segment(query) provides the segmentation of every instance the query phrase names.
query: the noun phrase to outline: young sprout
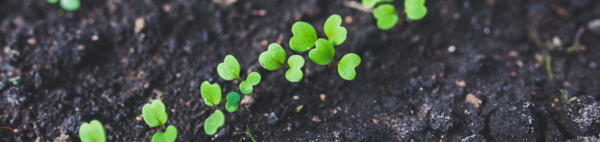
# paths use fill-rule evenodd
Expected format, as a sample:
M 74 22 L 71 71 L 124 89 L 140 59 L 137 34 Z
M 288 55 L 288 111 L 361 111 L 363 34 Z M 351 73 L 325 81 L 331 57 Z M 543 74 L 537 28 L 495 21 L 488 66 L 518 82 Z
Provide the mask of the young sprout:
M 90 123 L 85 122 L 80 126 L 79 130 L 80 140 L 83 142 L 106 142 L 106 137 L 104 128 L 100 121 L 99 121 L 95 119 L 91 121 L 90 122 Z
M 288 60 L 288 64 L 290 67 L 286 73 L 285 75 L 287 80 L 291 82 L 296 82 L 300 81 L 303 77 L 303 73 L 301 70 L 301 69 L 305 63 L 305 61 L 303 57 L 299 55 L 292 55 Z
M 268 50 L 260 54 L 259 59 L 260 64 L 266 69 L 269 70 L 275 70 L 279 68 L 284 65 L 286 55 L 284 50 L 279 44 L 273 43 L 269 45 Z M 303 67 L 304 63 L 304 58 L 303 60 L 302 56 L 296 55 L 292 55 L 288 60 L 288 64 L 289 66 L 287 71 L 286 72 L 286 79 L 291 82 L 297 82 L 301 80 L 303 76 L 303 74 L 301 70 L 299 70 Z
M 253 86 L 258 84 L 260 82 L 261 78 L 260 74 L 256 72 L 251 72 L 246 79 L 247 80 L 242 81 L 239 86 L 240 90 L 243 94 L 250 94 L 253 90 Z
M 16 76 L 18 77 L 15 77 L 9 78 L 9 80 L 12 84 L 17 85 L 18 85 L 20 81 L 20 77 Z
M 142 115 L 145 122 L 151 127 L 161 126 L 165 128 L 164 125 L 168 119 L 167 113 L 165 111 L 165 105 L 159 100 L 155 100 L 151 103 L 148 103 L 143 106 L 142 111 Z M 160 132 L 160 131 L 154 134 L 151 140 L 153 142 L 173 142 L 176 140 L 177 136 L 177 130 L 173 125 L 169 125 L 165 130 L 165 132 Z
M 206 134 L 211 135 L 215 134 L 218 128 L 219 128 L 223 126 L 225 122 L 225 117 L 223 113 L 223 112 L 218 109 L 214 111 L 214 113 L 205 120 L 204 127 Z
M 356 67 L 360 64 L 361 60 L 359 56 L 353 53 L 349 53 L 349 54 L 344 55 L 338 64 L 338 71 L 341 77 L 346 80 L 350 80 L 349 81 L 354 79 L 356 75 L 355 67 Z
M 396 14 L 395 9 L 391 4 L 385 4 L 378 6 L 373 12 L 374 17 L 377 19 L 377 26 L 382 30 L 388 30 L 394 27 L 397 23 L 399 19 L 398 20 L 398 15 Z
M 48 0 L 46 1 L 52 4 L 54 4 L 59 1 L 57 0 Z
M 239 107 L 237 103 L 239 100 L 240 102 L 240 97 L 238 93 L 234 92 L 230 92 L 227 96 L 227 101 L 225 106 L 228 112 L 235 112 L 238 108 Z
M 77 10 L 80 6 L 81 4 L 80 0 L 61 0 L 60 3 L 61 7 L 66 10 L 69 11 L 73 11 Z
M 326 65 L 330 63 L 333 59 L 335 52 L 335 50 L 330 42 L 324 39 L 318 39 L 316 43 L 316 49 L 312 49 L 309 53 L 309 58 L 314 62 L 317 64 L 322 65 Z
M 253 142 L 257 142 L 256 141 L 252 136 L 250 132 L 250 130 L 247 124 L 247 133 L 251 138 Z
M 250 94 L 253 90 L 253 86 L 258 84 L 260 82 L 261 78 L 260 74 L 256 72 L 253 72 L 248 75 L 247 80 L 242 80 L 239 76 L 240 71 L 240 67 L 239 63 L 235 57 L 231 55 L 227 55 L 223 62 L 218 64 L 217 69 L 217 71 L 220 77 L 227 81 L 230 81 L 234 79 L 238 79 L 243 82 L 241 82 L 239 87 L 241 92 L 244 94 Z
M 220 103 L 222 98 L 221 97 L 222 95 L 220 86 L 217 84 L 216 83 L 212 85 L 207 81 L 204 81 L 201 85 L 201 95 L 206 105 L 212 107 L 219 104 Z
M 292 26 L 292 32 L 294 36 L 290 39 L 289 44 L 291 49 L 298 52 L 304 52 L 310 49 L 314 46 L 315 42 L 317 39 L 317 35 L 315 30 L 311 24 L 304 22 L 300 21 L 295 23 Z
M 332 45 L 335 46 L 337 46 L 343 43 L 346 39 L 347 32 L 346 28 L 341 26 L 342 20 L 341 16 L 337 14 L 333 14 L 325 21 L 324 26 L 324 31 Z
M 367 8 L 373 8 L 377 3 L 382 2 L 393 2 L 393 0 L 362 0 L 362 5 Z
M 427 13 L 427 9 L 424 4 L 425 4 L 425 0 L 405 0 L 404 7 L 405 5 L 405 10 L 408 18 L 412 20 L 419 20 L 423 18 Z

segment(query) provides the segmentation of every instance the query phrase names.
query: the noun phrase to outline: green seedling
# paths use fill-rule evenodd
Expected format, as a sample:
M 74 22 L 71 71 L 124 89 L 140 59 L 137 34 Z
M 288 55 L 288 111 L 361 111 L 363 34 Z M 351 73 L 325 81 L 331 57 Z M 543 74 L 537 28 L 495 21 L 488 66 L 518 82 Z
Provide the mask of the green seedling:
M 85 122 L 82 124 L 81 125 L 79 129 L 80 140 L 83 142 L 106 142 L 106 137 L 104 128 L 101 122 L 95 119 L 91 121 L 90 122 L 90 123 Z
M 333 14 L 325 21 L 324 26 L 324 31 L 332 45 L 337 46 L 343 43 L 346 39 L 347 32 L 346 28 L 341 26 L 342 22 L 342 20 L 341 16 L 337 14 Z
M 317 35 L 315 30 L 311 24 L 304 22 L 300 21 L 295 23 L 292 26 L 292 32 L 294 36 L 291 38 L 289 44 L 291 49 L 298 52 L 304 52 L 310 49 L 314 46 L 315 42 L 317 39 Z
M 218 105 L 221 101 L 222 98 L 221 87 L 217 84 L 216 83 L 212 85 L 207 81 L 204 81 L 201 85 L 201 95 L 206 105 L 212 107 Z
M 79 8 L 81 4 L 80 0 L 61 0 L 60 3 L 61 7 L 66 10 L 69 11 L 74 11 L 78 9 L 79 9 Z M 54 4 L 58 2 L 58 0 L 48 0 L 46 1 L 52 4 Z
M 248 75 L 247 80 L 244 80 L 239 77 L 240 70 L 240 66 L 239 63 L 235 57 L 231 55 L 227 55 L 224 60 L 224 62 L 218 64 L 217 69 L 217 71 L 220 77 L 227 81 L 230 81 L 235 79 L 239 79 L 241 82 L 239 87 L 241 92 L 244 94 L 250 94 L 253 90 L 253 86 L 256 85 L 260 82 L 261 78 L 260 74 L 256 72 L 253 72 Z
M 155 100 L 151 103 L 148 103 L 143 106 L 142 111 L 142 115 L 145 122 L 151 127 L 162 126 L 163 129 L 165 129 L 165 132 L 160 132 L 160 131 L 154 134 L 151 140 L 153 142 L 173 142 L 176 140 L 177 136 L 177 130 L 173 125 L 169 125 L 166 129 L 164 125 L 168 119 L 167 113 L 165 111 L 165 105 L 159 100 Z
M 405 0 L 404 4 L 406 13 L 408 18 L 412 20 L 419 20 L 423 18 L 427 13 L 427 9 L 424 4 L 425 4 L 425 0 Z
M 314 62 L 317 64 L 322 65 L 326 65 L 330 63 L 333 59 L 335 52 L 335 50 L 332 44 L 328 41 L 324 39 L 318 39 L 316 42 L 316 49 L 311 50 L 309 53 L 309 58 Z
M 284 61 L 285 63 L 286 54 L 283 48 L 279 44 L 273 43 L 269 45 L 268 50 L 260 54 L 259 59 L 261 66 L 268 70 L 274 70 L 278 69 L 283 66 L 285 66 Z M 286 79 L 291 82 L 297 82 L 301 80 L 303 76 L 301 69 L 305 62 L 303 56 L 296 55 L 292 55 L 288 60 L 288 66 L 285 67 L 289 69 L 286 72 Z
M 234 92 L 230 92 L 227 96 L 227 101 L 225 105 L 226 108 L 228 112 L 234 112 L 238 109 L 239 105 L 236 103 L 240 101 L 240 97 L 238 93 Z
M 377 3 L 382 2 L 393 2 L 393 0 L 362 0 L 362 5 L 367 8 L 373 8 Z
M 222 111 L 221 112 L 218 108 L 214 113 L 205 120 L 204 127 L 206 134 L 211 135 L 215 134 L 218 129 L 219 128 L 223 126 L 225 122 L 225 116 Z
M 390 4 L 384 4 L 379 6 L 373 11 L 373 15 L 377 21 L 377 26 L 382 30 L 388 30 L 394 27 L 397 23 L 399 19 L 394 7 Z
M 20 77 L 12 77 L 14 78 L 9 78 L 9 80 L 12 84 L 17 85 L 18 85 L 20 81 Z
M 356 74 L 355 68 L 360 64 L 361 60 L 359 56 L 353 53 L 349 53 L 349 54 L 344 55 L 338 64 L 338 71 L 341 77 L 346 80 L 352 80 L 355 78 Z
M 250 132 L 250 130 L 247 124 L 247 133 L 251 138 L 253 142 L 257 142 L 256 141 L 252 136 Z

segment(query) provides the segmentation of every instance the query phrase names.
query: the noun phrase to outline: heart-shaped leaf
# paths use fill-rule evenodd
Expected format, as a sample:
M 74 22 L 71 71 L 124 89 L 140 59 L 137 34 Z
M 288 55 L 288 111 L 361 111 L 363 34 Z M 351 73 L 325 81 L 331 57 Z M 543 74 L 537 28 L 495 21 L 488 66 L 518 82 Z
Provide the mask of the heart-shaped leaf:
M 265 69 L 270 70 L 275 70 L 282 66 L 284 64 L 286 56 L 284 49 L 278 44 L 277 43 L 273 43 L 269 45 L 268 50 L 261 53 L 259 57 L 259 62 Z
M 377 26 L 382 30 L 388 30 L 392 28 L 396 25 L 398 21 L 398 17 L 392 4 L 384 4 L 379 6 L 373 11 L 374 18 L 375 17 L 377 20 Z
M 154 142 L 173 142 L 176 140 L 177 136 L 177 130 L 173 125 L 169 125 L 171 126 L 168 126 L 165 132 L 161 132 L 161 131 L 155 133 L 152 138 L 151 141 Z
M 143 106 L 142 111 L 143 118 L 147 124 L 151 127 L 161 126 L 162 125 L 167 121 L 168 117 L 166 112 L 165 111 L 165 106 L 161 101 L 157 99 L 152 102 L 153 103 L 148 103 Z
M 298 52 L 304 52 L 312 48 L 314 45 L 317 38 L 316 32 L 312 25 L 309 25 L 311 24 L 304 22 L 300 21 L 295 23 L 292 26 L 292 32 L 294 35 L 290 40 L 289 44 L 291 49 Z
M 95 119 L 91 121 L 90 122 L 90 123 L 85 122 L 80 126 L 79 131 L 79 135 L 82 142 L 106 142 L 106 137 L 104 128 L 100 121 L 99 121 Z
M 251 72 L 246 79 L 246 81 L 247 81 L 252 85 L 257 85 L 261 80 L 261 75 L 259 73 L 255 72 Z
M 227 55 L 224 60 L 224 62 L 218 64 L 217 69 L 217 71 L 220 77 L 227 81 L 230 81 L 234 79 L 239 77 L 240 70 L 240 66 L 239 63 L 234 56 L 230 55 Z
M 218 129 L 224 125 L 225 120 L 223 112 L 217 109 L 214 113 L 205 120 L 204 127 L 206 134 L 211 135 L 215 134 Z
M 334 53 L 335 55 L 335 50 L 333 47 L 330 42 L 324 39 L 318 39 L 316 42 L 316 49 L 312 49 L 309 53 L 309 58 L 314 62 L 317 64 L 322 65 L 326 65 L 330 63 L 333 59 Z
M 81 4 L 80 0 L 60 0 L 60 4 L 62 8 L 68 11 L 73 11 L 77 10 L 80 6 Z
M 349 54 L 344 55 L 338 64 L 338 71 L 341 77 L 346 80 L 352 80 L 354 79 L 356 75 L 355 68 L 356 67 L 360 64 L 361 60 L 359 56 L 353 53 L 349 53 Z
M 424 4 L 425 4 L 425 0 L 406 0 L 404 4 L 406 13 L 408 18 L 412 20 L 419 20 L 423 18 L 427 13 L 427 9 Z
M 324 27 L 324 31 L 326 34 L 330 42 L 333 46 L 336 46 L 342 44 L 346 39 L 347 32 L 346 28 L 341 26 L 342 22 L 342 20 L 341 16 L 337 14 L 332 14 L 325 22 Z
M 405 0 L 404 3 L 405 7 L 409 7 L 416 6 L 422 5 L 421 6 L 425 4 L 425 0 Z
M 362 2 L 361 2 L 364 7 L 369 8 L 373 8 L 376 4 L 378 1 L 379 0 L 362 0 Z
M 201 85 L 201 95 L 206 105 L 211 107 L 217 105 L 221 102 L 222 97 L 221 88 L 217 83 L 211 85 L 208 81 L 204 81 Z
M 250 94 L 253 90 L 253 88 L 252 84 L 247 81 L 242 81 L 239 86 L 240 89 L 240 93 L 241 91 L 242 93 L 248 95 L 246 94 Z
M 230 112 L 234 112 L 238 109 L 239 105 L 235 102 L 228 102 L 230 101 L 226 102 L 226 106 L 225 106 L 227 111 Z
M 305 61 L 303 57 L 299 55 L 293 55 L 288 59 L 288 63 L 290 67 L 291 68 L 287 70 L 285 75 L 287 80 L 291 82 L 296 82 L 300 81 L 303 77 L 303 73 L 301 70 L 301 69 L 305 63 Z

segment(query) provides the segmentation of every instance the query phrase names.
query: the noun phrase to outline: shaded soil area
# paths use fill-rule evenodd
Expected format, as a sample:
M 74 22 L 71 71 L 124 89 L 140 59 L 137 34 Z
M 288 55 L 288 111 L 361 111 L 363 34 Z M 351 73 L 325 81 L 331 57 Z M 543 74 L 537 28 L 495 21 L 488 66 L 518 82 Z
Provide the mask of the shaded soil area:
M 403 12 L 403 1 L 393 1 L 401 20 L 393 29 L 384 31 L 378 29 L 373 15 L 347 6 L 348 0 L 261 0 L 239 1 L 229 6 L 224 6 L 208 0 L 105 0 L 83 1 L 80 9 L 73 12 L 60 11 L 60 5 L 38 0 L 2 0 L 0 6 L 0 75 L 2 98 L 0 102 L 0 126 L 15 129 L 16 133 L 0 128 L 0 140 L 5 141 L 50 141 L 68 137 L 74 141 L 79 141 L 78 128 L 83 123 L 98 118 L 104 125 L 108 141 L 150 141 L 152 135 L 162 128 L 150 128 L 141 118 L 142 105 L 160 98 L 165 104 L 169 118 L 166 125 L 175 125 L 180 133 L 176 141 L 251 141 L 245 131 L 247 125 L 255 139 L 262 141 L 533 141 L 597 140 L 600 130 L 600 104 L 596 101 L 600 96 L 598 63 L 600 63 L 600 33 L 593 33 L 594 26 L 587 27 L 589 22 L 600 17 L 600 2 L 591 0 L 484 0 L 463 0 L 427 1 L 428 13 L 424 19 L 417 21 L 407 21 Z M 215 110 L 202 103 L 199 87 L 204 80 L 221 85 L 223 92 L 239 91 L 237 81 L 225 81 L 217 75 L 216 66 L 229 54 L 235 56 L 241 64 L 243 77 L 255 70 L 263 76 L 251 95 L 242 95 L 243 99 L 253 101 L 241 105 L 237 112 L 225 113 L 229 119 L 216 135 L 205 135 L 203 122 Z M 319 37 L 326 37 L 321 26 L 331 14 L 340 14 L 349 33 L 346 42 L 336 47 L 334 63 L 323 67 L 308 60 L 307 53 L 296 53 L 288 48 L 292 24 L 297 21 L 309 21 L 316 29 Z M 257 59 L 270 43 L 281 43 L 289 56 L 296 54 L 303 55 L 307 61 L 303 69 L 305 77 L 298 84 L 286 81 L 284 70 L 268 71 L 260 66 Z M 354 81 L 346 81 L 339 77 L 335 63 L 346 53 L 357 53 L 362 59 Z M 20 77 L 18 85 L 9 80 L 15 77 Z

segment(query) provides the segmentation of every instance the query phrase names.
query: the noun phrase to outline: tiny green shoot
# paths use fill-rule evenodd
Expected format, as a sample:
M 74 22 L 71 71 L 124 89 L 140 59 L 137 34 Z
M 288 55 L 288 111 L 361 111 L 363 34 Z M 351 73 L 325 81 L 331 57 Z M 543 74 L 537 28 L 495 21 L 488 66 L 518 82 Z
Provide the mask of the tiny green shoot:
M 142 109 L 142 115 L 145 122 L 151 127 L 162 126 L 165 130 L 165 132 L 160 132 L 160 131 L 154 134 L 151 140 L 153 142 L 173 142 L 176 140 L 177 136 L 177 130 L 173 125 L 169 125 L 166 129 L 164 125 L 168 119 L 165 106 L 161 101 L 157 99 L 150 103 L 145 104 Z
M 82 124 L 81 125 L 79 129 L 80 140 L 83 142 L 106 142 L 106 137 L 104 128 L 101 122 L 95 119 L 91 121 L 90 122 L 90 123 L 85 122 Z
M 176 140 L 177 136 L 177 129 L 172 125 L 171 125 L 167 127 L 165 132 L 161 132 L 161 131 L 155 133 L 152 138 L 151 141 L 152 142 L 173 142 Z
M 294 36 L 290 39 L 289 44 L 291 49 L 298 52 L 304 52 L 310 49 L 314 46 L 316 39 L 317 41 L 317 36 L 316 32 L 314 28 L 311 24 L 304 22 L 300 21 L 295 23 L 292 26 L 292 32 Z
M 227 55 L 224 60 L 224 62 L 218 64 L 217 69 L 217 71 L 220 77 L 227 81 L 230 81 L 234 79 L 239 78 L 240 68 L 239 62 L 237 61 L 235 57 L 231 55 Z
M 20 77 L 16 76 L 18 77 L 15 77 L 9 78 L 9 80 L 12 84 L 17 85 L 18 85 L 20 81 Z
M 326 65 L 330 63 L 333 59 L 335 52 L 335 50 L 332 44 L 328 41 L 324 39 L 318 39 L 316 42 L 316 49 L 312 49 L 309 53 L 309 58 L 314 62 L 317 64 L 322 65 Z
M 228 112 L 234 112 L 238 109 L 239 105 L 238 106 L 237 102 L 240 101 L 240 97 L 238 93 L 234 92 L 230 92 L 227 96 L 227 101 L 225 105 L 225 106 Z
M 379 6 L 378 6 L 373 12 L 374 17 L 377 19 L 377 26 L 382 30 L 388 30 L 394 27 L 397 23 L 399 19 L 394 7 L 390 4 L 384 4 Z
M 217 84 L 216 83 L 211 85 L 208 81 L 204 81 L 201 85 L 201 95 L 206 105 L 212 107 L 219 104 L 220 103 L 222 98 L 221 99 L 222 94 L 221 91 L 221 87 Z
M 250 132 L 250 130 L 247 124 L 247 133 L 251 138 L 253 142 L 257 142 L 256 141 L 252 136 Z
M 300 81 L 303 77 L 303 73 L 301 70 L 305 63 L 305 61 L 303 57 L 299 55 L 293 55 L 288 59 L 288 63 L 290 67 L 291 68 L 287 70 L 285 76 L 288 81 L 292 82 L 296 82 Z
M 273 43 L 269 45 L 268 50 L 260 54 L 259 59 L 260 64 L 266 69 L 269 70 L 275 70 L 285 65 L 284 64 L 286 56 L 284 49 L 278 44 L 277 43 Z M 301 69 L 305 63 L 304 58 L 301 57 L 303 56 L 296 55 L 292 55 L 288 60 L 288 65 L 290 66 L 287 66 L 288 70 L 286 72 L 286 79 L 291 82 L 297 82 L 301 80 L 303 76 Z
M 425 4 L 425 0 L 405 0 L 404 4 L 406 13 L 408 18 L 412 20 L 419 20 L 423 18 L 427 13 L 427 9 L 424 4 Z
M 211 135 L 215 134 L 218 128 L 222 127 L 224 125 L 225 121 L 225 117 L 223 113 L 223 112 L 218 109 L 216 109 L 214 113 L 205 120 L 204 127 L 206 134 Z
M 335 46 L 337 46 L 343 43 L 346 39 L 347 32 L 346 28 L 341 26 L 342 22 L 342 20 L 341 16 L 337 14 L 333 14 L 325 21 L 324 26 L 324 31 L 332 45 Z
M 373 8 L 377 3 L 382 2 L 393 2 L 393 0 L 362 0 L 362 5 L 367 8 Z
M 253 86 L 258 84 L 259 83 L 261 79 L 261 75 L 259 73 L 255 72 L 251 72 L 246 79 L 247 80 L 242 81 L 239 86 L 240 90 L 243 94 L 250 94 L 253 90 Z
M 59 1 L 57 0 L 48 0 L 46 1 L 52 4 L 54 4 Z
M 356 67 L 360 64 L 361 60 L 359 56 L 353 53 L 349 53 L 349 54 L 344 55 L 338 64 L 338 72 L 343 79 L 348 80 L 352 80 L 355 78 L 356 74 L 355 67 Z

